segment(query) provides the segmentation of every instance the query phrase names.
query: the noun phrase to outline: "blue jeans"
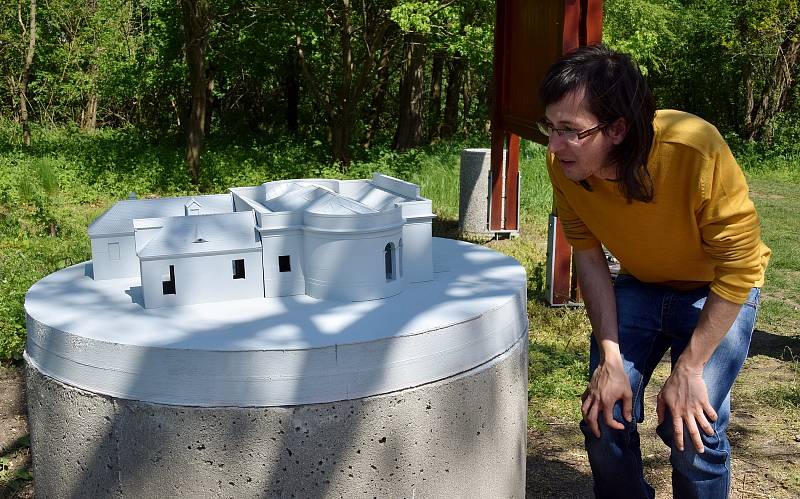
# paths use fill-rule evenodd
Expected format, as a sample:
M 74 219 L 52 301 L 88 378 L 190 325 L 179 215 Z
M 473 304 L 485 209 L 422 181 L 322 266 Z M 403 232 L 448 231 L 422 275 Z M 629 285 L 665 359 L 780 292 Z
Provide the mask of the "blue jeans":
M 629 424 L 623 419 L 619 402 L 614 409 L 614 418 L 625 425 L 625 430 L 611 429 L 600 420 L 601 438 L 596 438 L 585 423 L 581 423 L 594 481 L 594 490 L 597 498 L 654 498 L 655 491 L 644 479 L 637 422 L 643 422 L 644 412 L 643 401 L 645 388 L 653 371 L 667 350 L 671 348 L 671 360 L 673 365 L 688 344 L 709 292 L 707 287 L 684 293 L 660 286 L 643 283 L 628 275 L 619 275 L 614 286 L 617 307 L 619 343 L 625 369 L 630 381 L 633 397 L 633 421 Z M 754 287 L 733 325 L 721 342 L 704 368 L 703 376 L 711 403 L 719 417 L 712 425 L 716 433 L 711 437 L 700 431 L 705 448 L 703 454 L 695 451 L 688 433 L 684 427 L 684 451 L 678 451 L 674 446 L 672 423 L 668 411 L 665 420 L 657 429 L 658 435 L 671 449 L 673 497 L 678 498 L 728 498 L 730 479 L 730 447 L 726 434 L 730 413 L 730 390 L 747 356 L 757 313 L 760 289 Z M 592 337 L 590 355 L 590 376 L 598 365 L 600 357 L 597 344 Z

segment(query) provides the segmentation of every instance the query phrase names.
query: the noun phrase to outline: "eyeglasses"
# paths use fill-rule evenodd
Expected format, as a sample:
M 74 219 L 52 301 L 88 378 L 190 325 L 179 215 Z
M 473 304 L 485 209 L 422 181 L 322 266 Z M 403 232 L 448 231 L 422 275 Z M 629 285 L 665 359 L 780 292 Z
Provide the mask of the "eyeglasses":
M 595 126 L 582 131 L 579 131 L 568 128 L 555 128 L 549 121 L 542 119 L 536 122 L 539 131 L 548 138 L 554 132 L 560 137 L 562 137 L 568 141 L 576 141 L 581 140 L 594 134 L 606 127 L 608 123 L 601 123 Z

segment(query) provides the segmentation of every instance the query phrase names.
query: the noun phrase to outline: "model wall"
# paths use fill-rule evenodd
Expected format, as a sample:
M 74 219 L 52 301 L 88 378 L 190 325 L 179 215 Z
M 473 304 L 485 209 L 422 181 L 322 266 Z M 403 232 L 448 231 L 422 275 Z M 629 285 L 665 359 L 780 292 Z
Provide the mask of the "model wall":
M 304 253 L 303 234 L 301 229 L 289 231 L 283 231 L 276 234 L 262 233 L 261 237 L 262 245 L 262 263 L 264 271 L 264 289 L 266 297 L 287 296 L 292 295 L 305 294 L 305 283 L 302 258 Z
M 261 250 L 232 253 L 216 255 L 196 255 L 189 257 L 141 261 L 141 270 L 143 294 L 146 308 L 155 308 L 251 298 L 259 298 L 264 296 L 264 287 Z M 162 283 L 170 278 L 170 265 L 174 266 L 174 294 L 164 294 Z M 244 259 L 244 278 L 234 279 L 234 260 Z
M 403 247 L 404 257 L 406 265 L 405 270 L 409 282 L 421 282 L 428 281 L 433 279 L 432 236 L 431 223 L 428 221 L 420 223 L 407 223 L 403 228 Z
M 399 227 L 390 231 L 370 233 L 365 235 L 345 235 L 330 233 L 306 231 L 305 235 L 304 268 L 306 280 L 306 294 L 319 299 L 329 299 L 343 301 L 361 301 L 385 298 L 403 292 L 407 282 L 402 269 L 405 258 L 402 253 L 401 236 L 403 231 Z M 385 251 L 387 244 L 391 244 L 394 252 L 391 264 L 393 274 L 391 278 L 387 278 L 387 265 Z
M 98 280 L 111 279 L 129 277 L 139 277 L 139 264 L 136 252 L 135 240 L 133 235 L 91 238 L 91 243 L 93 266 L 93 279 Z

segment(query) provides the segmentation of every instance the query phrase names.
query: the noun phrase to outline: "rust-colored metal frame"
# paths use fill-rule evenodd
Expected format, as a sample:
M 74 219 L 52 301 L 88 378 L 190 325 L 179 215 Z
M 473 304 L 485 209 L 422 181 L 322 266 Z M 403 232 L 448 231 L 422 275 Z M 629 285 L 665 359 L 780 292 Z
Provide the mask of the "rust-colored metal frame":
M 538 88 L 549 66 L 561 56 L 582 45 L 601 42 L 603 0 L 496 0 L 496 11 L 494 75 L 495 86 L 491 146 L 491 194 L 489 220 L 489 230 L 496 232 L 514 232 L 519 230 L 518 209 L 520 137 L 546 144 L 546 138 L 537 132 L 536 121 L 545 114 L 538 97 Z M 576 291 L 571 284 L 570 269 L 571 250 L 559 226 L 553 265 L 555 285 L 558 297 L 576 298 Z M 507 150 L 504 162 L 503 150 Z

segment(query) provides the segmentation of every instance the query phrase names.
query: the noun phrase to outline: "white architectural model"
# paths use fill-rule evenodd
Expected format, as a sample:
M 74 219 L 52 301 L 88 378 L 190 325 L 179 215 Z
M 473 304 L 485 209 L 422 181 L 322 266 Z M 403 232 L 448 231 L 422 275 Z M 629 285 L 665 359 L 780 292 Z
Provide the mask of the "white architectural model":
M 431 241 L 431 201 L 421 197 L 417 185 L 376 173 L 371 180 L 293 180 L 270 182 L 254 187 L 231 188 L 228 194 L 173 198 L 119 201 L 89 226 L 95 280 L 140 277 L 145 308 L 155 308 L 230 300 L 305 294 L 320 299 L 359 301 L 385 298 L 402 292 L 409 283 L 432 280 L 433 276 Z

